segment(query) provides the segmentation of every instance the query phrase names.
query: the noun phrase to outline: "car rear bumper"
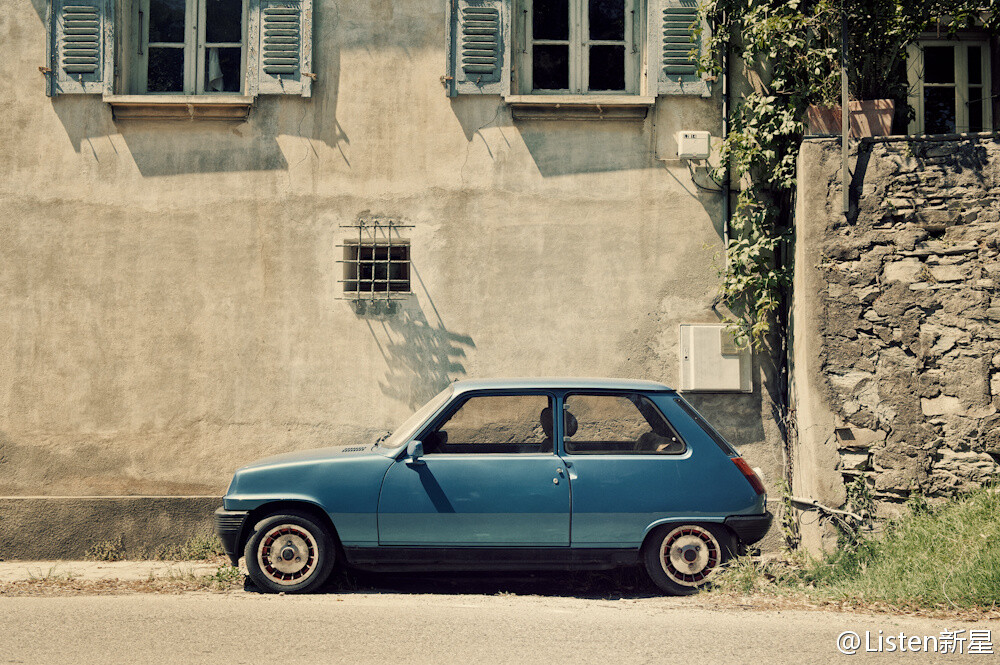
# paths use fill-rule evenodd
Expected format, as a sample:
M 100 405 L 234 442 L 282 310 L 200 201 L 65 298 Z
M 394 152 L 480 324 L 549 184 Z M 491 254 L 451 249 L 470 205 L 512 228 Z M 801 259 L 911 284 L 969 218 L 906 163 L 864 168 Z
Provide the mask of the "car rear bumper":
M 769 511 L 759 515 L 740 515 L 727 517 L 723 523 L 734 532 L 742 544 L 746 545 L 750 545 L 757 542 L 763 538 L 770 528 L 774 516 Z
M 233 565 L 237 565 L 241 554 L 239 546 L 244 524 L 248 511 L 230 511 L 220 507 L 215 511 L 214 516 L 215 531 L 221 540 L 226 553 Z

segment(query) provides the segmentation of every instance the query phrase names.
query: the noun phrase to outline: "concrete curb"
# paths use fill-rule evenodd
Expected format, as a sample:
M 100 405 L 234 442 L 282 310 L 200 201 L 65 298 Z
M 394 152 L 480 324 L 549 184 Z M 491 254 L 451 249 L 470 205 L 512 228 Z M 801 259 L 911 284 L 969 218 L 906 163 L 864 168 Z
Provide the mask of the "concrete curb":
M 84 560 L 88 549 L 97 543 L 106 542 L 120 543 L 120 547 L 128 558 L 139 559 L 153 555 L 159 547 L 184 543 L 194 537 L 214 534 L 213 511 L 222 504 L 222 498 L 209 496 L 147 496 L 55 497 L 33 496 L 29 497 L 0 497 L 0 560 L 52 561 L 62 559 Z

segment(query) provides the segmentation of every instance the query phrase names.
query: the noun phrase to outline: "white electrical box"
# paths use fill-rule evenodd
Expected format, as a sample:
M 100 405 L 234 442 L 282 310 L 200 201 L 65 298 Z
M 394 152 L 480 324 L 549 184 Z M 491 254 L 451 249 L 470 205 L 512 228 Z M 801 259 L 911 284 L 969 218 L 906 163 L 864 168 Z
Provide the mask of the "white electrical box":
M 708 159 L 711 153 L 711 134 L 707 131 L 681 131 L 677 133 L 678 158 L 695 159 Z
M 679 389 L 689 391 L 726 392 L 752 392 L 751 368 L 752 356 L 748 346 L 738 346 L 726 324 L 680 324 L 680 364 L 681 372 Z

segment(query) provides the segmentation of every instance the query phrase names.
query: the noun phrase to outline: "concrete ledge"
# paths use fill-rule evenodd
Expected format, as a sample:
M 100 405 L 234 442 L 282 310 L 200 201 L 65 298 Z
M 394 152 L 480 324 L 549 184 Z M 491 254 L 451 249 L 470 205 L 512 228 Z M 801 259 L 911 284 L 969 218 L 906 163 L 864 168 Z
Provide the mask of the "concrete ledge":
M 213 511 L 222 504 L 222 498 L 211 496 L 135 496 L 57 497 L 34 496 L 30 497 L 0 497 L 0 560 L 82 559 L 89 548 L 96 543 L 121 538 L 127 556 L 137 558 L 148 556 L 164 545 L 182 543 L 195 536 L 213 534 Z

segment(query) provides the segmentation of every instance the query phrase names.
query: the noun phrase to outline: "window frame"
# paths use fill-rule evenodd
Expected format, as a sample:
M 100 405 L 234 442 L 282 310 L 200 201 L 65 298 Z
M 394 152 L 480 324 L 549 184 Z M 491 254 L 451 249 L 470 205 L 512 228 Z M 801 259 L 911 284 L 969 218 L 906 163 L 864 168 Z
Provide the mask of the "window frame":
M 462 406 L 473 398 L 486 397 L 544 396 L 548 398 L 549 406 L 555 412 L 558 405 L 556 393 L 550 390 L 542 389 L 514 389 L 507 391 L 501 391 L 493 390 L 464 392 L 458 395 L 413 436 L 409 440 L 423 442 L 429 434 L 435 431 L 452 417 Z M 557 432 L 557 426 L 554 421 L 553 428 L 553 446 L 551 450 L 535 452 L 459 452 L 429 453 L 436 458 L 454 456 L 466 457 L 471 456 L 479 457 L 488 456 L 515 456 L 537 455 L 554 457 L 558 455 Z M 402 448 L 401 455 L 396 459 L 403 459 L 406 455 L 406 448 Z
M 151 0 L 132 0 L 128 5 L 128 11 L 123 13 L 128 23 L 124 27 L 123 34 L 127 35 L 118 64 L 124 73 L 121 79 L 128 90 L 125 94 L 148 96 L 198 96 L 247 95 L 247 84 L 249 28 L 249 0 L 241 0 L 241 22 L 242 38 L 239 44 L 232 42 L 206 43 L 207 0 L 185 0 L 185 39 L 181 48 L 184 54 L 184 81 L 183 90 L 174 92 L 148 91 L 148 60 L 150 48 L 177 48 L 173 42 L 149 42 L 149 7 Z M 237 48 L 241 49 L 240 91 L 216 91 L 206 90 L 205 62 L 209 48 Z
M 567 446 L 565 432 L 560 419 L 559 444 L 562 454 L 569 456 L 582 457 L 605 456 L 620 456 L 631 458 L 648 456 L 655 457 L 679 457 L 687 455 L 690 451 L 690 447 L 687 442 L 663 411 L 649 395 L 638 391 L 575 390 L 563 394 L 560 403 L 560 409 L 564 414 L 567 410 L 567 401 L 574 396 L 614 397 L 627 398 L 631 395 L 636 395 L 645 400 L 661 417 L 674 438 L 682 445 L 681 450 L 672 452 L 658 451 L 571 451 Z M 637 406 L 633 405 L 638 413 L 649 423 Z
M 518 95 L 539 96 L 570 95 L 584 97 L 613 96 L 621 95 L 634 96 L 640 95 L 644 86 L 647 44 L 646 25 L 646 4 L 641 0 L 625 0 L 624 40 L 594 40 L 589 38 L 589 0 L 568 0 L 569 10 L 569 32 L 567 40 L 536 40 L 533 36 L 533 0 L 512 0 L 515 6 L 514 59 L 512 90 Z M 533 89 L 533 46 L 537 44 L 560 44 L 568 42 L 569 89 Z M 625 90 L 589 90 L 589 59 L 591 46 L 618 45 L 623 41 L 625 51 Z
M 993 131 L 994 123 L 993 115 L 991 57 L 990 40 L 987 36 L 974 35 L 950 39 L 932 37 L 922 38 L 907 47 L 908 103 L 915 109 L 915 118 L 909 123 L 908 132 L 915 135 L 926 134 L 924 99 L 926 88 L 955 88 L 955 133 L 969 133 L 969 111 L 970 85 L 968 81 L 968 47 L 980 47 L 980 71 L 981 83 L 972 86 L 981 90 L 980 99 L 983 106 L 982 128 L 976 131 L 983 132 Z M 925 77 L 924 48 L 943 46 L 954 48 L 954 83 L 926 83 Z

